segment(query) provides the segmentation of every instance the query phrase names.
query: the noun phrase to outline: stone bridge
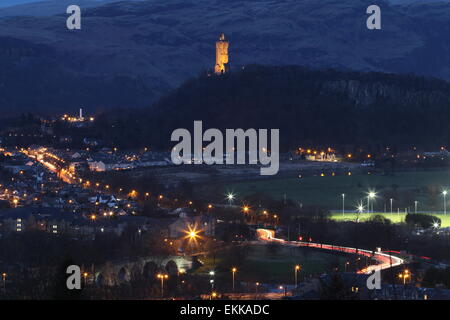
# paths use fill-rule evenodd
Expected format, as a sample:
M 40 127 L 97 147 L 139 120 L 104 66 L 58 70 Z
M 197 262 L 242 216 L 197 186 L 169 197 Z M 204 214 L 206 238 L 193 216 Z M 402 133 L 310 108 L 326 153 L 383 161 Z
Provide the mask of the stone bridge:
M 93 273 L 95 276 L 88 280 L 100 285 L 116 285 L 128 282 L 133 279 L 151 278 L 155 278 L 158 272 L 164 272 L 170 275 L 176 275 L 191 269 L 197 257 L 185 256 L 167 256 L 165 257 L 146 257 L 133 260 L 124 259 L 124 260 L 108 262 L 103 265 L 97 267 Z

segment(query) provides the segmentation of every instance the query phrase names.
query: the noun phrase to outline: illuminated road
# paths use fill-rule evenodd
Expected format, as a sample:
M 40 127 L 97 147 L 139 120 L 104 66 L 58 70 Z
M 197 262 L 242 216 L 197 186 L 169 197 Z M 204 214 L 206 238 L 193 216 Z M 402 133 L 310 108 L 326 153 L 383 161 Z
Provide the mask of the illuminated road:
M 259 236 L 259 240 L 269 242 L 277 242 L 284 245 L 303 247 L 307 247 L 340 252 L 351 254 L 356 254 L 361 256 L 368 257 L 376 261 L 377 263 L 368 266 L 358 271 L 359 274 L 369 274 L 374 271 L 386 269 L 404 264 L 404 260 L 389 253 L 375 252 L 368 250 L 339 246 L 309 242 L 293 241 L 288 241 L 281 239 L 275 238 L 273 230 L 259 229 L 258 236 Z
M 73 174 L 63 168 L 61 169 L 57 167 L 61 164 L 64 164 L 65 161 L 59 158 L 55 155 L 49 152 L 48 152 L 46 148 L 41 148 L 37 150 L 33 150 L 33 154 L 31 154 L 26 150 L 21 151 L 31 159 L 39 163 L 43 166 L 50 171 L 54 173 L 63 181 L 69 184 L 75 183 L 75 178 Z M 56 165 L 46 160 L 47 157 L 51 159 L 58 164 Z

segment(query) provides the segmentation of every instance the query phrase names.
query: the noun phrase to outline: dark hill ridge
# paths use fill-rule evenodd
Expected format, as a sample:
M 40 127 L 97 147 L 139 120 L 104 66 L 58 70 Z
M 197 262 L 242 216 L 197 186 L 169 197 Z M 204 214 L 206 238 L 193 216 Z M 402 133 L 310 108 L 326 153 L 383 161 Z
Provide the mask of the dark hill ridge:
M 370 32 L 365 28 L 367 6 L 374 3 L 368 0 L 194 0 L 165 0 L 125 1 L 96 6 L 83 6 L 88 0 L 82 2 L 82 31 L 70 33 L 65 27 L 66 15 L 61 1 L 53 1 L 55 9 L 50 1 L 32 4 L 54 9 L 52 16 L 34 16 L 20 17 L 9 15 L 2 18 L 0 13 L 0 37 L 10 37 L 28 42 L 30 46 L 45 45 L 56 53 L 51 57 L 43 56 L 34 57 L 35 64 L 47 66 L 49 57 L 54 61 L 48 68 L 61 75 L 57 90 L 34 76 L 36 80 L 21 86 L 13 76 L 10 83 L 5 83 L 5 90 L 16 92 L 48 91 L 54 94 L 37 96 L 31 101 L 14 101 L 14 96 L 2 101 L 0 108 L 8 108 L 18 111 L 24 110 L 56 112 L 67 112 L 82 105 L 88 110 L 114 106 L 146 107 L 169 91 L 200 72 L 214 65 L 214 43 L 223 31 L 231 42 L 230 51 L 231 65 L 236 67 L 253 64 L 270 65 L 304 65 L 316 68 L 403 73 L 411 73 L 450 80 L 450 2 L 421 2 L 398 5 L 382 0 L 376 1 L 382 10 L 383 30 Z M 83 88 L 84 81 L 72 82 L 81 77 L 87 77 L 100 84 L 116 77 L 131 79 L 138 88 L 146 87 L 142 96 L 127 91 L 129 87 L 105 86 L 98 90 L 114 92 L 114 98 L 108 99 L 103 96 L 92 96 Z M 12 67 L 13 75 L 22 72 L 22 57 L 18 55 Z M 78 98 L 66 105 L 60 102 L 66 99 L 66 95 Z M 0 48 L 9 49 L 10 43 L 0 42 Z M 34 12 L 23 8 L 24 15 Z
M 108 116 L 100 117 L 98 131 L 105 139 L 112 138 L 114 142 L 122 146 L 137 145 L 148 145 L 158 148 L 169 148 L 171 132 L 178 127 L 192 129 L 194 120 L 202 120 L 205 128 L 245 128 L 280 128 L 280 144 L 284 150 L 308 144 L 353 145 L 359 144 L 385 146 L 436 146 L 450 142 L 450 84 L 444 81 L 413 76 L 378 73 L 346 72 L 331 70 L 318 71 L 296 66 L 253 66 L 218 77 L 206 75 L 190 80 L 158 101 L 152 108 L 144 112 L 120 113 L 120 117 Z M 122 131 L 109 130 L 113 125 Z

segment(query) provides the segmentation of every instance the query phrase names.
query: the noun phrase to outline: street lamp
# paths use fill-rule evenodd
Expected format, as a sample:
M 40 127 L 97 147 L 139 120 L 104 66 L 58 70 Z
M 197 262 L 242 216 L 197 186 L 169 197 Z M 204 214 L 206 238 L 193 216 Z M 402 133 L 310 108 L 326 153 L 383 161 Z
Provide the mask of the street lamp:
M 350 263 L 348 262 L 346 262 L 345 265 L 345 272 L 347 272 L 347 268 Z
M 393 212 L 393 200 L 391 197 L 390 202 L 390 211 L 392 215 Z
M 361 204 L 360 203 L 357 207 L 357 209 L 358 213 L 362 213 L 364 210 L 364 206 Z
M 295 288 L 298 288 L 298 273 L 301 269 L 301 266 L 300 265 L 296 265 L 294 269 L 295 273 Z
M 345 214 L 345 195 L 343 192 L 342 197 L 342 213 L 344 217 Z
M 235 199 L 235 195 L 234 194 L 230 192 L 231 193 L 228 193 L 226 197 L 227 197 L 229 204 L 229 206 L 231 206 L 234 199 Z
M 6 273 L 2 273 L 3 287 L 4 291 L 6 291 L 6 279 L 7 275 Z
M 363 213 L 365 208 L 363 204 L 362 203 L 361 201 L 356 208 L 357 214 L 356 222 L 360 221 L 359 220 L 360 213 L 361 214 Z
M 370 208 L 370 200 L 375 198 L 376 197 L 376 193 L 372 191 L 371 190 L 368 194 L 368 212 L 370 212 L 371 211 Z M 372 211 L 373 213 L 373 201 L 372 203 Z
M 214 279 L 210 279 L 211 289 L 212 292 L 214 289 L 214 281 L 215 283 Z M 209 272 L 209 275 L 213 278 L 215 276 L 215 272 L 213 270 Z
M 161 299 L 164 295 L 164 280 L 167 280 L 168 279 L 168 275 L 166 274 L 157 274 L 157 278 L 161 280 Z
M 199 236 L 200 235 L 198 235 L 200 231 L 195 228 L 195 227 L 193 228 L 189 226 L 188 230 L 185 231 L 187 234 L 186 238 L 189 239 L 189 242 L 193 241 L 196 242 L 196 241 Z
M 357 215 L 355 220 L 357 224 L 359 221 L 360 215 L 363 213 L 365 208 L 364 207 L 362 203 L 361 201 L 356 208 Z
M 232 283 L 233 293 L 235 290 L 235 273 L 237 272 L 237 268 L 235 267 L 234 267 L 231 269 L 232 273 Z
M 92 220 L 93 226 L 93 231 L 95 235 L 96 232 L 96 223 L 95 225 L 96 218 L 97 218 L 95 214 L 92 214 L 90 218 Z
M 446 215 L 446 196 L 448 192 L 449 191 L 445 190 L 441 193 L 443 194 L 444 204 L 444 215 Z
M 403 284 L 405 285 L 406 284 L 406 280 L 411 278 L 411 273 L 410 275 L 409 270 L 404 270 L 402 274 L 401 272 L 398 276 L 399 278 L 403 280 Z

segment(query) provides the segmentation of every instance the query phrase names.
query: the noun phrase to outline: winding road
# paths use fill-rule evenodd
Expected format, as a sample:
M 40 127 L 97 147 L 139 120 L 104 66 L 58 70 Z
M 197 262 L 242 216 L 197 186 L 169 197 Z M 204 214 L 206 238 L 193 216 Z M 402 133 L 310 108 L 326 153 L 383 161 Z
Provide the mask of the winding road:
M 379 251 L 373 251 L 356 248 L 317 243 L 297 241 L 288 241 L 274 237 L 274 230 L 264 229 L 258 229 L 258 237 L 260 241 L 269 242 L 276 242 L 285 245 L 301 247 L 308 247 L 351 254 L 354 254 L 370 258 L 377 262 L 366 267 L 356 272 L 360 274 L 370 274 L 377 271 L 394 267 L 404 264 L 404 260 L 390 253 L 386 253 Z

